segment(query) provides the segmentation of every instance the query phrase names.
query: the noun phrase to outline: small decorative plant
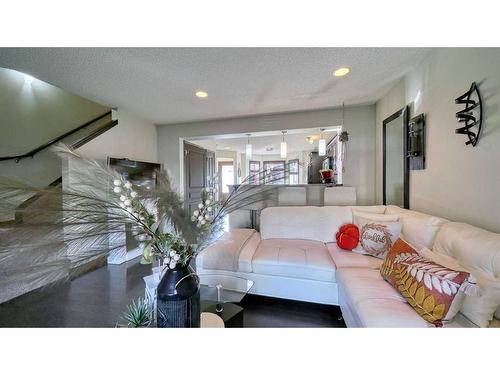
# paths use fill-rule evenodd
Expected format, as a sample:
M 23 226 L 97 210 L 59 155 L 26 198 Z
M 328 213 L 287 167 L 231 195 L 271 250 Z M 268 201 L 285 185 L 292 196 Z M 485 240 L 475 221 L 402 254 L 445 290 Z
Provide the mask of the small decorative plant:
M 146 230 L 140 239 L 145 241 L 141 263 L 146 264 L 152 263 L 152 257 L 159 259 L 167 268 L 174 269 L 178 264 L 186 266 L 197 253 L 200 245 L 206 245 L 220 232 L 221 222 L 217 215 L 219 211 L 221 203 L 216 201 L 218 181 L 218 176 L 208 177 L 208 186 L 201 192 L 201 201 L 190 217 L 188 211 L 180 210 L 175 218 L 168 218 L 157 215 L 159 208 L 154 206 L 148 211 L 143 203 L 136 204 L 139 219 L 146 220 L 150 230 L 149 235 Z M 175 193 L 170 196 L 176 205 L 183 205 Z M 120 180 L 115 180 L 115 184 L 121 184 Z M 175 229 L 181 227 L 181 231 Z M 122 195 L 119 199 L 123 201 Z
M 132 301 L 132 303 L 127 306 L 127 308 L 122 317 L 122 319 L 127 327 L 132 328 L 141 328 L 148 327 L 151 323 L 151 313 L 148 301 L 144 298 L 140 297 L 137 299 Z
M 349 139 L 349 133 L 346 131 L 342 131 L 339 136 L 339 141 L 342 142 L 347 142 Z

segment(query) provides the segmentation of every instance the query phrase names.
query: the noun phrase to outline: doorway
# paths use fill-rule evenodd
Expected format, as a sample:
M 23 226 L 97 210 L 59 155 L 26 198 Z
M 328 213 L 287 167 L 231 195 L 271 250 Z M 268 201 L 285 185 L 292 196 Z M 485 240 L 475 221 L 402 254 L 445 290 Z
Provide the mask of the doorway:
M 231 161 L 218 161 L 219 188 L 219 194 L 221 199 L 224 200 L 227 198 L 232 188 L 235 183 L 235 172 L 234 163 Z
M 193 212 L 201 201 L 201 195 L 202 191 L 207 185 L 208 180 L 207 177 L 213 175 L 215 171 L 215 154 L 214 152 L 185 141 L 184 144 L 184 174 L 185 178 L 184 187 L 184 199 L 189 212 Z

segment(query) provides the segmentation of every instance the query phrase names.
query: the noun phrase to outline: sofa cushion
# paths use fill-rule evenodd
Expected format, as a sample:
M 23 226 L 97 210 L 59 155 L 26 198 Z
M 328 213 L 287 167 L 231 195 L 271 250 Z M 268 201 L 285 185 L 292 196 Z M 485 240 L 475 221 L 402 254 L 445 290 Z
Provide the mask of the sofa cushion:
M 342 268 L 350 267 L 354 267 L 374 269 L 379 269 L 381 264 L 382 264 L 382 260 L 378 258 L 363 255 L 340 249 L 336 243 L 328 243 L 326 246 L 335 264 L 337 269 Z
M 478 328 L 478 326 L 476 325 L 464 316 L 464 315 L 460 313 L 455 316 L 455 318 L 450 322 L 446 323 L 443 327 L 444 328 Z
M 356 223 L 358 218 L 361 218 L 373 221 L 386 222 L 395 222 L 399 221 L 399 215 L 382 214 L 376 213 L 362 212 L 354 210 L 353 211 L 353 219 L 354 223 Z
M 491 279 L 500 279 L 500 234 L 493 233 L 464 223 L 451 222 L 444 225 L 437 235 L 432 251 L 441 254 L 449 256 L 455 259 L 464 266 L 475 269 Z
M 376 205 L 374 206 L 350 206 L 353 212 L 353 214 L 360 213 L 369 213 L 380 214 L 384 214 L 386 209 L 386 206 L 382 205 Z
M 241 229 L 234 229 L 225 233 L 216 241 L 201 252 L 196 259 L 196 266 L 206 269 L 215 269 L 231 271 L 238 271 L 240 255 L 250 241 L 254 252 L 257 243 L 249 240 L 258 233 L 253 229 Z M 256 237 L 258 240 L 258 235 Z
M 348 223 L 352 223 L 352 210 L 348 207 L 325 207 L 306 206 L 302 207 L 270 207 L 262 210 L 260 220 L 260 227 L 261 237 L 263 240 L 272 239 L 300 239 L 327 242 L 335 242 L 335 235 L 341 225 Z
M 416 312 L 427 321 L 437 326 L 442 326 L 444 321 L 450 321 L 457 314 L 463 303 L 464 295 L 461 291 L 466 286 L 474 287 L 468 283 L 469 273 L 460 271 L 455 268 L 449 268 L 426 258 L 401 239 L 398 239 L 385 258 L 380 270 L 382 277 L 401 293 Z
M 414 211 L 403 209 L 399 207 L 390 205 L 386 207 L 385 214 L 394 215 L 399 215 L 400 219 L 399 221 L 403 224 L 401 235 L 403 239 L 418 250 L 423 247 L 432 247 L 436 235 L 441 226 L 449 221 L 441 218 Z
M 254 273 L 282 276 L 296 278 L 308 279 L 331 282 L 335 282 L 335 265 L 324 243 L 319 241 L 303 240 L 273 239 L 270 239 L 261 241 L 253 257 L 252 266 Z
M 363 268 L 339 268 L 336 274 L 337 282 L 341 290 L 340 294 L 344 300 L 340 303 L 348 305 L 350 309 L 355 316 L 355 320 L 360 322 L 361 326 L 366 327 L 428 327 L 428 325 L 406 302 L 403 297 L 386 282 L 381 277 L 378 270 Z
M 358 318 L 362 323 L 363 327 L 374 328 L 423 328 L 428 327 L 427 323 L 407 304 L 393 300 L 383 298 L 385 299 L 369 299 L 361 301 L 356 307 Z
M 463 269 L 472 274 L 477 280 L 478 285 L 481 289 L 481 296 L 466 296 L 461 311 L 465 316 L 480 327 L 486 327 L 500 304 L 500 235 L 467 224 L 454 222 L 445 224 L 437 234 L 432 250 L 439 258 L 444 263 L 448 257 L 449 263 L 458 264 Z
M 238 272 L 253 272 L 252 266 L 252 262 L 253 256 L 261 240 L 259 232 L 255 232 L 252 236 L 247 242 L 241 251 L 239 256 L 238 265 Z
M 348 299 L 354 307 L 360 301 L 373 298 L 380 299 L 391 299 L 407 304 L 403 296 L 381 277 L 379 270 L 364 268 L 341 268 L 337 270 L 336 275 L 337 282 L 344 290 Z

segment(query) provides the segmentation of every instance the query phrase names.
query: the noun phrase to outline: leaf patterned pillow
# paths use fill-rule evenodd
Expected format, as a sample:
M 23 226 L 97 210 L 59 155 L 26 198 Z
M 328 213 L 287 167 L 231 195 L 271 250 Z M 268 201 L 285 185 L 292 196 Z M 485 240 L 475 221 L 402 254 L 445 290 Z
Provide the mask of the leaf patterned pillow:
M 440 265 L 422 256 L 403 240 L 398 239 L 387 254 L 380 270 L 382 277 L 392 285 L 406 300 L 410 305 L 422 318 L 436 326 L 442 326 L 443 322 L 451 320 L 459 311 L 463 303 L 464 293 L 459 293 L 467 288 L 469 275 L 467 272 L 456 271 Z

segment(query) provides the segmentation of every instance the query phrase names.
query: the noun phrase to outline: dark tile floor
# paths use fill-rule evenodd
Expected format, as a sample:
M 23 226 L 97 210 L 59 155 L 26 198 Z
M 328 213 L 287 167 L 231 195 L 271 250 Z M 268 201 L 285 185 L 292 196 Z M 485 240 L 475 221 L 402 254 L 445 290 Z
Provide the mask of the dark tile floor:
M 151 266 L 145 266 L 135 261 L 120 265 L 108 265 L 86 274 L 68 283 L 53 286 L 29 293 L 0 305 L 0 327 L 114 327 L 127 304 L 133 299 L 144 295 L 144 285 L 142 277 L 151 273 Z M 245 310 L 244 317 L 244 327 L 345 327 L 338 307 L 248 295 L 241 303 Z

